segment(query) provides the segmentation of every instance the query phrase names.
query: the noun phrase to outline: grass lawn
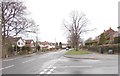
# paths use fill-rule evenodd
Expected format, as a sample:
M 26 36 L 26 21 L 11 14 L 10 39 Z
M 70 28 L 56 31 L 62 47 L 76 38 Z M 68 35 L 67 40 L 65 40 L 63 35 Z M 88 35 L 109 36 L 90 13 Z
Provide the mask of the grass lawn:
M 65 55 L 79 55 L 88 54 L 92 54 L 92 52 L 89 52 L 84 50 L 74 51 L 76 50 L 71 50 L 67 52 L 66 51 Z

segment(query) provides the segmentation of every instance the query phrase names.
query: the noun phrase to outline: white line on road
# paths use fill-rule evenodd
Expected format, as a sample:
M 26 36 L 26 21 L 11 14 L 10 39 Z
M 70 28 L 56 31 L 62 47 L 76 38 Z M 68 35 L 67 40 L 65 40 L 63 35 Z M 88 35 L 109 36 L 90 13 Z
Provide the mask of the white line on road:
M 26 63 L 34 60 L 36 59 L 32 59 L 28 60 L 21 63 Z
M 13 67 L 15 65 L 11 65 L 4 68 L 1 68 L 0 70 L 7 69 Z
M 52 67 L 55 69 L 57 67 Z
M 48 72 L 46 73 L 49 74 L 57 67 L 53 67 L 53 65 L 54 65 L 59 61 L 62 56 L 57 59 L 53 60 L 52 59 L 52 63 L 47 69 L 46 71 L 46 68 L 44 72 L 44 70 L 38 74 L 44 74 L 47 70 L 52 69 Z
M 48 68 L 48 69 L 52 67 L 52 66 L 51 64 Z
M 38 74 L 43 74 L 49 69 L 46 69 L 41 72 Z
M 48 73 L 45 74 L 51 74 L 50 70 Z
M 19 58 L 21 57 L 16 57 L 18 58 L 6 59 L 2 61 L 11 61 Z
M 93 66 L 65 66 L 63 67 L 68 67 L 75 68 L 73 67 L 77 68 L 78 67 L 78 68 L 85 67 L 91 67 Z
M 50 72 L 51 72 L 55 69 L 50 69 L 49 73 Z
M 44 74 L 44 70 L 43 72 L 38 73 L 40 74 Z
M 56 67 L 53 67 L 50 65 L 49 67 L 38 74 L 45 74 L 45 72 L 47 72 L 46 74 L 49 74 L 52 73 Z M 49 70 L 49 71 L 48 70 Z M 48 72 L 47 71 L 48 71 Z
M 56 68 L 55 66 L 52 70 L 51 68 L 49 72 L 47 72 L 47 74 L 51 74 L 54 70 L 54 68 Z

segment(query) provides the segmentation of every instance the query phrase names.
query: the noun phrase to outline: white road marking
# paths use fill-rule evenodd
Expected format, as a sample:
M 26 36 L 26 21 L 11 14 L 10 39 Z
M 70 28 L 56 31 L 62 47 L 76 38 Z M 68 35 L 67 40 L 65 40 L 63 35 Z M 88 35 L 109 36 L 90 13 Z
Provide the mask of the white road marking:
M 57 67 L 52 67 L 55 69 Z
M 0 70 L 7 69 L 13 67 L 15 65 L 11 65 L 4 68 L 1 68 Z
M 50 70 L 48 73 L 45 74 L 51 74 Z
M 51 67 L 51 65 L 46 69 L 41 72 L 39 74 L 45 74 L 45 72 L 47 72 L 46 74 L 49 74 L 52 73 L 56 67 Z M 48 70 L 49 70 L 49 71 Z M 48 72 L 47 71 L 48 71 Z
M 41 72 L 38 74 L 43 74 L 49 69 L 46 69 Z
M 44 74 L 44 72 L 40 72 L 39 74 Z
M 39 73 L 39 74 L 43 74 L 50 68 L 52 67 L 50 65 L 48 68 Z
M 45 69 L 44 72 L 48 70 L 49 69 Z
M 6 59 L 2 61 L 10 61 L 20 58 L 19 56 L 18 58 Z
M 55 69 L 51 69 L 50 72 L 51 72 Z
M 77 68 L 78 67 L 78 68 L 85 67 L 91 67 L 93 66 L 65 66 L 63 67 L 68 67 L 75 68 L 73 67 Z
M 48 71 L 47 74 L 51 74 L 54 70 L 55 69 L 50 69 L 49 73 Z
M 26 63 L 34 60 L 36 59 L 32 59 L 28 60 L 21 63 Z
M 50 69 L 51 70 L 46 73 L 49 74 L 57 67 L 51 67 L 58 62 L 62 56 L 57 59 L 53 60 L 51 65 L 47 68 L 47 70 L 45 68 L 45 72 L 44 70 L 38 74 L 44 74 L 46 71 Z
M 51 64 L 48 68 L 48 69 L 52 67 L 52 66 Z

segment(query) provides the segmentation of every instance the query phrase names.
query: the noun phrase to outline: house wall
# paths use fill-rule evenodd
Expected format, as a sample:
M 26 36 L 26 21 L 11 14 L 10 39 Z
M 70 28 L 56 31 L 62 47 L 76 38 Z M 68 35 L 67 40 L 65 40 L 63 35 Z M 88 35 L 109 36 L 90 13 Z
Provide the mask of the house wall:
M 36 48 L 34 44 L 34 41 L 30 41 L 32 40 L 28 41 L 25 41 L 25 46 L 27 46 L 31 48 L 31 53 L 35 52 L 36 50 Z
M 21 47 L 25 45 L 25 42 L 20 39 L 17 41 L 17 46 Z M 19 43 L 20 43 L 20 44 L 19 45 Z

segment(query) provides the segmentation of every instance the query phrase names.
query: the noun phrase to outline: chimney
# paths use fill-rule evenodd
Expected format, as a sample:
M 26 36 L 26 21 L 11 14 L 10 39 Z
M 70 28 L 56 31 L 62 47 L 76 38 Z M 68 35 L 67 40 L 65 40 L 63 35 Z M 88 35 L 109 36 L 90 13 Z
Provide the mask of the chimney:
M 111 26 L 109 29 L 111 30 Z

